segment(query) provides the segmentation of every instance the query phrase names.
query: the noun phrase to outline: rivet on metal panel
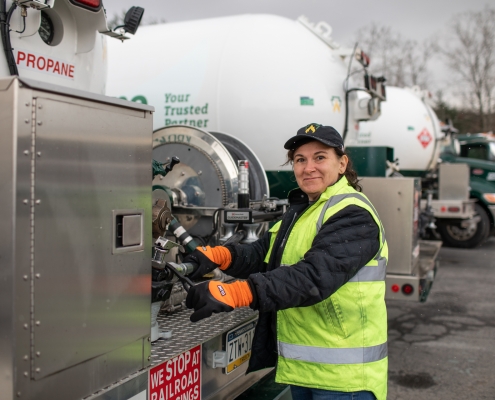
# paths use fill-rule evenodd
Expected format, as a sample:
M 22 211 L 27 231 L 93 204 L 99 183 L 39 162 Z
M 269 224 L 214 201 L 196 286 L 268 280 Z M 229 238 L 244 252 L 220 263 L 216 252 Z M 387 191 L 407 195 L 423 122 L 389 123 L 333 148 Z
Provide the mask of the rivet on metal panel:
M 37 357 L 40 357 L 41 355 L 40 351 L 37 351 L 36 354 Z
M 401 193 L 402 192 L 398 191 L 398 194 L 401 195 Z
M 30 120 L 29 122 L 29 119 L 25 119 L 25 123 L 28 124 L 29 124 Z
M 29 151 L 27 150 L 25 150 L 24 153 L 24 155 L 27 155 L 25 156 L 29 155 Z
M 40 321 L 36 321 L 36 326 L 40 326 Z
M 41 152 L 37 152 L 37 156 L 40 157 L 41 157 Z
M 148 361 L 151 361 L 151 356 L 149 356 L 148 359 Z
M 42 125 L 42 121 L 38 121 L 37 123 L 40 127 Z
M 202 175 L 202 171 L 200 171 L 202 170 L 198 171 L 198 175 Z
M 28 280 L 28 275 L 24 275 L 23 278 L 25 281 Z
M 400 211 L 402 209 L 398 208 L 397 210 Z
M 28 377 L 28 372 L 24 372 L 23 376 L 24 374 L 24 377 Z
M 25 106 L 30 106 L 30 104 L 31 103 L 27 102 L 26 101 Z
M 28 324 L 24 324 L 23 327 L 24 329 L 28 329 Z
M 23 202 L 23 204 L 28 204 L 28 199 L 24 199 Z
M 40 273 L 36 273 L 38 274 L 35 274 L 35 276 L 38 280 L 40 277 Z
M 21 392 L 17 392 L 17 397 L 21 397 Z
M 181 174 L 181 176 L 184 176 L 185 174 L 186 173 L 182 171 Z
M 151 337 L 149 337 L 147 339 L 149 343 L 151 341 Z
M 29 359 L 28 355 L 26 355 L 23 357 L 24 361 L 28 361 Z
M 37 204 L 40 204 L 41 202 L 42 201 L 38 199 L 34 202 Z
M 42 109 L 42 105 L 41 104 L 37 107 L 40 109 Z
M 40 368 L 39 367 L 35 369 L 36 374 L 37 373 L 40 373 Z

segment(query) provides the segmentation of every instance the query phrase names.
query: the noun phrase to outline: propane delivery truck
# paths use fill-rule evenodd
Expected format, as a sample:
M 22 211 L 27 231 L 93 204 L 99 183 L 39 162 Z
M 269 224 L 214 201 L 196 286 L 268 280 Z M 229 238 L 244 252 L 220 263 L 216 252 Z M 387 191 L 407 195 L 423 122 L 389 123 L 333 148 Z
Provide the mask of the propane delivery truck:
M 0 0 L 0 12 L 3 55 L 0 59 L 0 161 L 0 221 L 0 395 L 1 399 L 62 400 L 89 399 L 94 400 L 233 399 L 270 371 L 245 374 L 258 313 L 246 307 L 193 324 L 188 320 L 191 312 L 182 305 L 191 282 L 187 276 L 194 266 L 180 263 L 179 252 L 187 253 L 200 244 L 247 243 L 257 239 L 267 228 L 269 222 L 281 216 L 287 203 L 269 197 L 268 181 L 259 160 L 246 144 L 230 136 L 214 135 L 204 131 L 205 125 L 167 127 L 153 133 L 153 106 L 105 96 L 107 42 L 132 43 L 144 9 L 132 6 L 122 26 L 109 29 L 101 0 Z M 208 115 L 208 104 L 190 110 L 197 120 Z M 219 280 L 230 279 L 218 271 L 212 275 Z
M 268 180 L 272 198 L 283 198 L 296 185 L 291 166 L 285 164 L 286 156 L 283 144 L 299 128 L 312 122 L 334 126 L 343 136 L 347 145 L 358 143 L 361 121 L 380 120 L 381 109 L 388 101 L 383 77 L 368 75 L 366 68 L 370 60 L 357 46 L 351 49 L 341 46 L 333 40 L 331 26 L 324 22 L 312 23 L 304 16 L 295 21 L 272 15 L 242 15 L 219 18 L 148 26 L 142 28 L 138 37 L 128 43 L 109 42 L 109 70 L 107 94 L 136 102 L 154 105 L 154 145 L 176 146 L 188 140 L 188 135 L 178 136 L 174 130 L 201 130 L 219 138 L 245 142 L 259 158 Z M 384 224 L 390 251 L 387 273 L 387 298 L 410 300 L 425 300 L 434 277 L 441 242 L 419 240 L 420 222 L 421 179 L 417 177 L 384 178 L 394 161 L 393 148 L 382 146 L 370 146 L 358 157 L 369 173 L 362 181 L 364 192 L 373 202 Z

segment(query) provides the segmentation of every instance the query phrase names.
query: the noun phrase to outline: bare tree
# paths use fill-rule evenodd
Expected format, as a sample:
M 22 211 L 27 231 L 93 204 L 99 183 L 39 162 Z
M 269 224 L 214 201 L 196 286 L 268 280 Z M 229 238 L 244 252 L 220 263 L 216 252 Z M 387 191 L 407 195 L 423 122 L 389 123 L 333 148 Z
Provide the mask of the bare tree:
M 126 9 L 122 9 L 120 13 L 115 13 L 112 17 L 107 19 L 107 24 L 110 29 L 113 29 L 117 26 L 119 26 L 124 24 L 124 19 L 127 11 Z
M 395 32 L 388 26 L 382 26 L 372 22 L 371 24 L 360 29 L 357 34 L 357 40 L 360 47 L 371 57 L 371 62 L 370 71 L 375 74 L 381 74 L 387 78 L 387 84 L 400 87 L 417 85 L 425 87 L 428 82 L 428 63 L 433 53 L 433 48 L 430 42 L 425 42 L 419 45 L 418 42 L 404 38 L 400 33 Z
M 449 36 L 447 36 L 441 49 L 447 65 L 458 78 L 458 84 L 464 88 L 466 98 L 470 100 L 471 107 L 477 111 L 481 128 L 484 132 L 491 127 L 491 119 L 494 111 L 493 106 L 495 93 L 495 9 L 487 7 L 483 10 L 478 12 L 470 12 L 458 15 L 453 18 L 449 27 Z

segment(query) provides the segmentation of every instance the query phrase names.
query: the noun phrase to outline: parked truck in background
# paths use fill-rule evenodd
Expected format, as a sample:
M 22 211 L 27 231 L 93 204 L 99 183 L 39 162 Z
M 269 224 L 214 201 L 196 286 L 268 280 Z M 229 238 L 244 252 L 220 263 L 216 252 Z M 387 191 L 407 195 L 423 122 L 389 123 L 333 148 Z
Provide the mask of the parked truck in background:
M 468 164 L 470 172 L 470 198 L 477 200 L 478 214 L 485 231 L 493 235 L 495 232 L 494 224 L 495 218 L 495 136 L 491 133 L 479 133 L 477 134 L 467 134 L 455 135 L 452 140 L 443 147 L 441 157 L 445 162 Z
M 421 177 L 422 183 L 422 214 L 430 213 L 433 218 L 430 222 L 425 215 L 422 234 L 435 237 L 439 234 L 445 245 L 468 248 L 478 246 L 487 239 L 490 222 L 485 208 L 470 195 L 471 178 L 469 164 L 459 159 L 454 163 L 442 150 L 446 144 L 454 140 L 451 132 L 441 128 L 441 124 L 431 106 L 428 92 L 417 87 L 409 88 L 388 87 L 388 102 L 382 106 L 382 115 L 380 120 L 360 123 L 360 131 L 355 146 L 368 146 L 372 145 L 393 147 L 397 170 L 401 175 Z
M 271 196 L 282 198 L 296 185 L 291 166 L 285 164 L 284 142 L 300 127 L 312 122 L 333 126 L 343 134 L 346 144 L 357 142 L 361 121 L 380 119 L 380 109 L 386 102 L 385 78 L 371 76 L 366 71 L 369 60 L 360 49 L 342 47 L 332 39 L 332 28 L 326 22 L 312 23 L 304 16 L 295 21 L 272 15 L 243 15 L 229 17 L 155 25 L 143 28 L 137 38 L 126 49 L 117 42 L 109 45 L 109 64 L 108 95 L 155 105 L 154 126 L 156 130 L 176 126 L 199 128 L 216 136 L 230 137 L 246 143 L 259 158 L 268 179 Z M 425 300 L 432 282 L 440 243 L 419 241 L 420 178 L 402 178 L 403 182 L 386 178 L 364 178 L 364 190 L 378 210 L 388 232 L 397 232 L 387 236 L 391 251 L 387 272 L 387 297 L 414 300 Z M 370 169 L 378 165 L 385 171 L 387 159 L 393 156 L 381 148 L 371 150 L 377 157 L 367 158 Z M 185 136 L 165 135 L 159 140 L 165 145 L 187 140 Z

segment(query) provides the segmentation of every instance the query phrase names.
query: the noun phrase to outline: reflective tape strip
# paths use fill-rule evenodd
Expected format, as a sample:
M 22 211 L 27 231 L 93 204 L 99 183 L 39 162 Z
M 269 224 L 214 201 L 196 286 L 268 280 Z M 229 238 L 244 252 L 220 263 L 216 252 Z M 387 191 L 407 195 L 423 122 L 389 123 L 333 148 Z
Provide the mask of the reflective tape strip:
M 173 233 L 176 237 L 180 237 L 182 234 L 186 233 L 186 230 L 181 226 L 180 226 L 175 230 L 174 229 Z
M 354 277 L 349 280 L 349 282 L 368 282 L 385 281 L 386 273 L 386 268 L 387 260 L 383 257 L 377 258 L 378 264 L 377 266 L 366 266 L 362 267 Z M 281 264 L 281 267 L 289 267 L 292 265 L 286 264 Z
M 381 257 L 378 261 L 378 266 L 366 266 L 362 267 L 354 277 L 349 280 L 349 282 L 367 282 L 384 281 L 386 276 L 386 259 Z
M 379 361 L 388 356 L 387 342 L 376 346 L 356 348 L 324 348 L 290 344 L 282 342 L 278 342 L 278 347 L 279 355 L 285 358 L 301 361 L 322 363 L 323 364 L 359 364 Z
M 182 242 L 183 245 L 186 245 L 194 239 L 190 236 L 189 236 L 185 238 Z
M 336 195 L 331 197 L 324 205 L 323 208 L 316 225 L 317 233 L 320 230 L 323 223 L 323 220 L 326 210 L 331 207 L 335 205 L 347 197 L 351 195 L 349 194 L 339 194 L 341 195 Z
M 349 197 L 358 199 L 362 201 L 370 207 L 378 218 L 378 214 L 372 203 L 359 193 L 349 193 L 347 194 L 343 194 L 332 196 L 325 204 L 320 215 L 316 225 L 317 233 L 320 230 L 323 223 L 324 216 L 327 209 L 337 204 L 344 199 Z M 385 235 L 382 223 L 381 224 L 381 220 L 379 226 L 381 233 L 383 244 L 385 241 Z

